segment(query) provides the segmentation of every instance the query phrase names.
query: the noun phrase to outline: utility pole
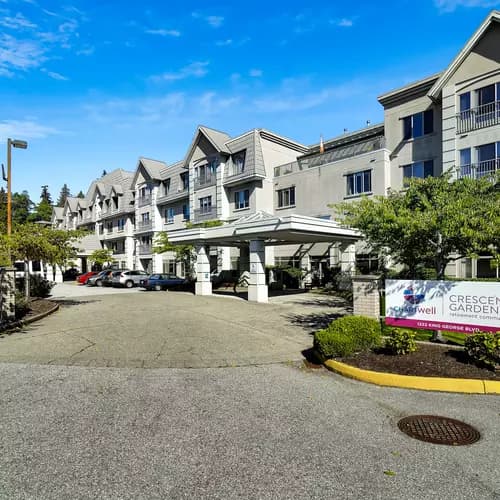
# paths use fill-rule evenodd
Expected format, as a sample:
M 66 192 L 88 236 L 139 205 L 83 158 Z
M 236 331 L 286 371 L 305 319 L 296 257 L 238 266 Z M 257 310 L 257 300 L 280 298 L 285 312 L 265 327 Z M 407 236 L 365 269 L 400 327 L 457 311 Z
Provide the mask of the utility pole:
M 25 141 L 17 140 L 13 140 L 9 138 L 7 140 L 7 200 L 7 235 L 10 235 L 12 231 L 12 203 L 11 180 L 11 147 L 23 149 L 27 149 L 28 143 Z

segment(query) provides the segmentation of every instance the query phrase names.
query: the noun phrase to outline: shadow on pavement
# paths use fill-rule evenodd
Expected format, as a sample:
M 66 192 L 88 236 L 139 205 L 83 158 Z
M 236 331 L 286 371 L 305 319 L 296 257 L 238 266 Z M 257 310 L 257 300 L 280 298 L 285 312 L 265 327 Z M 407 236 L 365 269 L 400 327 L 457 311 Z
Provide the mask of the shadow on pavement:
M 325 328 L 334 320 L 345 315 L 340 313 L 315 313 L 311 314 L 299 314 L 287 315 L 283 317 L 294 325 L 300 326 L 306 330 L 308 330 L 309 335 L 314 335 L 315 332 L 320 329 Z

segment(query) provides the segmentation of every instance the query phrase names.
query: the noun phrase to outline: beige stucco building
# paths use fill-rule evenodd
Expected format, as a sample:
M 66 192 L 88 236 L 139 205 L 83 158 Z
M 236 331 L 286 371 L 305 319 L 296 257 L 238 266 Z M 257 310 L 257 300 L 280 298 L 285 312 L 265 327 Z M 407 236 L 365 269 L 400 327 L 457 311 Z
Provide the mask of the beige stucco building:
M 182 265 L 175 261 L 175 253 L 155 254 L 153 248 L 156 235 L 163 230 L 172 235 L 189 225 L 211 220 L 219 220 L 227 224 L 252 218 L 304 216 L 333 221 L 336 215 L 329 204 L 365 196 L 386 195 L 388 188 L 403 189 L 407 178 L 439 174 L 451 168 L 455 176 L 484 176 L 500 169 L 500 12 L 492 11 L 456 57 L 444 71 L 398 89 L 389 91 L 377 98 L 384 109 L 384 121 L 312 146 L 307 146 L 264 129 L 253 129 L 234 137 L 202 125 L 197 128 L 182 160 L 170 165 L 160 161 L 140 158 L 134 172 L 117 170 L 93 182 L 84 199 L 68 199 L 64 208 L 54 213 L 54 224 L 64 228 L 87 227 L 95 234 L 89 240 L 89 249 L 100 245 L 113 249 L 117 266 L 156 272 L 184 273 Z M 362 242 L 347 241 L 265 245 L 265 262 L 269 265 L 291 265 L 308 269 L 309 275 L 319 279 L 325 278 L 332 266 L 352 271 L 356 265 L 363 272 L 374 271 L 378 260 Z M 244 270 L 249 266 L 248 247 L 212 246 L 207 257 L 211 270 L 235 269 Z M 474 260 L 459 261 L 448 269 L 449 274 L 461 277 L 488 276 L 495 272 L 489 265 L 489 256 Z M 82 252 L 82 268 L 89 252 Z

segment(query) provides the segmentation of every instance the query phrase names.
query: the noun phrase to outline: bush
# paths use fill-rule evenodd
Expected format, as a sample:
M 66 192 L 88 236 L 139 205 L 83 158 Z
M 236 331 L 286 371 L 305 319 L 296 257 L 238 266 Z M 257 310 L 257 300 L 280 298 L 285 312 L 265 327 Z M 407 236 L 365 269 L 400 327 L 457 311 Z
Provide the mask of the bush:
M 385 342 L 385 346 L 392 354 L 397 355 L 406 355 L 417 350 L 417 347 L 415 341 L 416 334 L 413 331 L 394 328 L 388 332 L 388 336 Z
M 49 296 L 51 289 L 54 287 L 55 283 L 47 280 L 43 276 L 39 275 L 30 275 L 30 296 L 33 297 L 45 298 Z
M 494 370 L 500 368 L 500 332 L 492 333 L 479 332 L 475 334 L 467 336 L 464 344 L 466 353 L 474 362 L 480 366 L 485 366 L 490 369 Z
M 16 291 L 15 294 L 15 318 L 18 319 L 22 319 L 29 311 L 29 306 L 25 296 L 23 293 Z
M 354 353 L 370 349 L 380 345 L 381 335 L 381 329 L 379 321 L 375 319 L 359 316 L 346 316 L 333 321 L 326 329 L 316 332 L 314 340 L 314 348 L 323 356 L 329 358 L 337 356 L 347 356 Z

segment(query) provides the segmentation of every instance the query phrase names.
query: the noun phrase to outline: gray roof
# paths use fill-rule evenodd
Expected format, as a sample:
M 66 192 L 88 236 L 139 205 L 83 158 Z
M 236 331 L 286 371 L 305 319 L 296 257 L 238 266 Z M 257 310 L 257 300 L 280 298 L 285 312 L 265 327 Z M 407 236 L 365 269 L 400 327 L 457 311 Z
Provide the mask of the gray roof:
M 227 143 L 228 150 L 233 154 L 237 153 L 241 151 L 245 151 L 245 165 L 248 170 L 252 170 L 256 173 L 264 176 L 266 175 L 260 135 L 259 130 L 253 129 L 245 134 L 229 141 Z M 229 164 L 233 162 L 231 158 L 227 163 L 229 170 Z
M 63 218 L 64 207 L 59 207 L 55 206 L 54 208 L 53 206 L 53 218 L 55 218 L 57 220 L 62 220 Z
M 138 165 L 142 164 L 149 176 L 153 179 L 160 179 L 160 171 L 167 166 L 166 163 L 161 161 L 142 157 L 140 157 Z
M 90 255 L 93 251 L 98 250 L 102 248 L 102 246 L 98 237 L 95 233 L 93 233 L 83 237 L 83 238 L 78 241 L 76 245 L 79 251 L 79 255 Z
M 67 197 L 66 202 L 66 204 L 69 208 L 71 212 L 77 212 L 77 205 L 80 198 L 74 197 Z
M 111 172 L 93 181 L 92 182 L 87 192 L 85 199 L 90 202 L 94 195 L 95 189 L 98 189 L 102 196 L 107 197 L 110 195 L 112 187 L 115 187 L 115 191 L 119 194 L 125 190 L 130 189 L 132 180 L 134 176 L 134 172 L 126 171 L 122 169 L 116 169 Z
M 226 142 L 230 140 L 231 138 L 228 134 L 205 126 L 200 125 L 199 130 L 204 133 L 204 134 L 214 146 L 218 151 L 223 152 L 229 153 L 229 152 L 226 146 Z

